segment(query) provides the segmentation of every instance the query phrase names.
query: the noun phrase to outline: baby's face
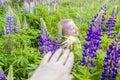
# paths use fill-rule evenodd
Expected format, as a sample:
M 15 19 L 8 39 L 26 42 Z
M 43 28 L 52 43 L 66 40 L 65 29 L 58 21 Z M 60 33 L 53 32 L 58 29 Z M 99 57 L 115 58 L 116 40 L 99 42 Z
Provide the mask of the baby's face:
M 78 27 L 73 23 L 75 22 L 70 21 L 72 22 L 69 22 L 66 26 L 66 30 L 65 30 L 67 35 L 70 36 L 76 36 L 76 38 L 79 34 L 79 32 Z

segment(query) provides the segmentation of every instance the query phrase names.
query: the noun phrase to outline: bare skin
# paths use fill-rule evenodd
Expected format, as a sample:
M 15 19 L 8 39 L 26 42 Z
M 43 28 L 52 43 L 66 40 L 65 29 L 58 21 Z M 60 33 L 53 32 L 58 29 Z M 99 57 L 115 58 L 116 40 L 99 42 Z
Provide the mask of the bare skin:
M 29 79 L 27 80 L 72 80 L 73 77 L 70 73 L 73 66 L 74 61 L 74 57 L 73 53 L 68 50 L 69 49 L 65 50 L 64 50 L 60 48 L 61 49 L 58 49 L 52 56 L 51 52 L 47 53 L 42 60 L 41 63 L 34 73 L 32 77 Z
M 64 19 L 60 21 L 58 25 L 60 27 L 62 27 L 62 32 L 65 37 L 73 36 L 76 37 L 80 34 L 79 33 L 78 27 L 77 27 L 72 19 Z

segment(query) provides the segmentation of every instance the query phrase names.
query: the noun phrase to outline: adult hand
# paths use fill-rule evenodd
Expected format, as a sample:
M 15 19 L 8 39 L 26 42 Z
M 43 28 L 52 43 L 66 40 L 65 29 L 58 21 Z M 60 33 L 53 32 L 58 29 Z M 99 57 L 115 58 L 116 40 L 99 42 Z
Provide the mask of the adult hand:
M 52 56 L 52 53 L 50 52 L 45 55 L 41 62 L 41 63 L 34 73 L 33 76 L 28 80 L 72 80 L 73 77 L 70 73 L 73 66 L 74 61 L 74 57 L 73 53 L 68 50 L 69 49 L 65 50 L 64 50 L 60 48 L 61 49 L 58 49 Z

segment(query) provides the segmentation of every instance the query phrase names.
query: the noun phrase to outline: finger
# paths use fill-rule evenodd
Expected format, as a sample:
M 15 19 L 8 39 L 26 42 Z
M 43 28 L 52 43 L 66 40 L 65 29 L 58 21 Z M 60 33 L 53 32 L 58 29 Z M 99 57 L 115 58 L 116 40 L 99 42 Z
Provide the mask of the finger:
M 73 79 L 73 75 L 70 75 L 68 80 L 72 80 Z
M 70 45 L 67 45 L 67 49 L 69 49 Z
M 74 58 L 74 54 L 71 52 L 69 55 L 69 56 L 65 64 L 65 68 L 66 66 L 68 70 L 68 72 L 71 72 L 72 66 L 73 68 Z
M 60 63 L 64 65 L 69 55 L 69 50 L 68 49 L 64 51 L 63 54 L 58 61 Z
M 72 80 L 73 78 L 74 77 L 70 74 L 66 77 L 68 78 L 64 80 Z
M 63 43 L 62 41 L 62 45 L 66 43 L 68 41 L 64 41 Z
M 62 46 L 63 49 L 67 47 L 68 44 L 67 43 Z
M 52 53 L 50 52 L 48 52 L 43 58 L 41 62 L 41 64 L 48 63 L 51 57 Z
M 67 39 L 69 37 L 63 36 Z
M 53 55 L 50 60 L 50 62 L 57 62 L 57 61 L 59 58 L 62 52 L 62 48 L 61 48 L 57 50 Z

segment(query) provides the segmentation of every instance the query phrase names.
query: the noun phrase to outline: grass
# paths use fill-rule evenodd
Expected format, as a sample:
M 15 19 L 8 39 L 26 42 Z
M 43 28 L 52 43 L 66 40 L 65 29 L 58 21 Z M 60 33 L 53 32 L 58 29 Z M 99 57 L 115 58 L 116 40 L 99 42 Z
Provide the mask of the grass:
M 119 21 L 120 16 L 120 12 L 119 11 L 120 7 L 119 4 L 120 2 L 119 1 L 113 2 L 107 2 L 107 0 L 105 1 L 99 2 L 99 0 L 92 0 L 85 2 L 83 1 L 85 0 L 83 0 L 73 1 L 75 2 L 62 1 L 59 5 L 59 9 L 55 11 L 53 6 L 51 6 L 51 9 L 53 13 L 53 15 L 49 15 L 48 10 L 48 6 L 44 6 L 44 7 L 40 4 L 41 5 L 35 7 L 35 12 L 37 12 L 38 13 L 31 14 L 27 14 L 24 12 L 23 11 L 23 3 L 18 3 L 13 1 L 13 3 L 6 3 L 8 4 L 4 7 L 0 7 L 0 65 L 4 70 L 7 75 L 8 73 L 8 71 L 11 64 L 13 67 L 14 80 L 24 80 L 30 77 L 39 64 L 41 60 L 44 55 L 41 55 L 39 52 L 39 47 L 38 42 L 39 44 L 40 24 L 40 19 L 41 17 L 45 20 L 47 27 L 52 39 L 55 39 L 58 34 L 58 26 L 57 28 L 58 23 L 61 19 L 68 18 L 69 18 L 73 19 L 76 25 L 78 26 L 80 35 L 79 36 L 80 42 L 81 40 L 82 50 L 78 49 L 74 51 L 73 51 L 75 55 L 75 61 L 74 66 L 71 73 L 74 75 L 74 80 L 100 80 L 101 78 L 101 74 L 103 70 L 104 58 L 108 47 L 111 42 L 111 40 L 107 39 L 106 35 L 103 34 L 101 47 L 102 45 L 102 50 L 99 50 L 97 53 L 98 57 L 95 61 L 95 63 L 98 65 L 94 68 L 92 68 L 93 74 L 89 74 L 89 73 L 86 68 L 86 67 L 81 66 L 80 61 L 82 54 L 83 46 L 85 42 L 85 38 L 90 24 L 92 19 L 94 18 L 94 16 L 105 3 L 107 4 L 107 11 L 105 23 L 108 20 L 112 11 L 113 7 L 118 6 L 117 19 L 116 17 L 115 35 L 116 36 L 119 31 L 120 23 L 120 19 Z M 29 27 L 29 29 L 27 30 L 22 29 L 20 32 L 16 33 L 13 35 L 8 35 L 4 36 L 3 33 L 4 28 L 6 24 L 6 20 L 7 10 L 8 5 L 12 5 L 11 6 L 14 12 L 15 26 L 13 27 L 16 27 L 16 16 L 19 16 L 22 27 L 23 27 L 24 20 L 24 16 L 26 17 Z M 80 24 L 78 21 L 76 13 L 79 13 L 82 19 L 82 23 Z M 21 12 L 18 12 L 17 10 L 17 6 L 15 5 L 20 5 L 21 9 L 20 7 Z M 119 80 L 120 78 L 120 72 L 117 76 L 116 80 Z M 103 33 L 105 28 L 105 24 L 104 22 L 103 29 Z M 71 9 L 68 9 L 68 6 L 70 3 Z M 12 51 L 11 51 L 8 49 L 12 47 Z M 10 44 L 13 42 L 15 44 Z M 13 38 L 13 40 L 10 39 Z

